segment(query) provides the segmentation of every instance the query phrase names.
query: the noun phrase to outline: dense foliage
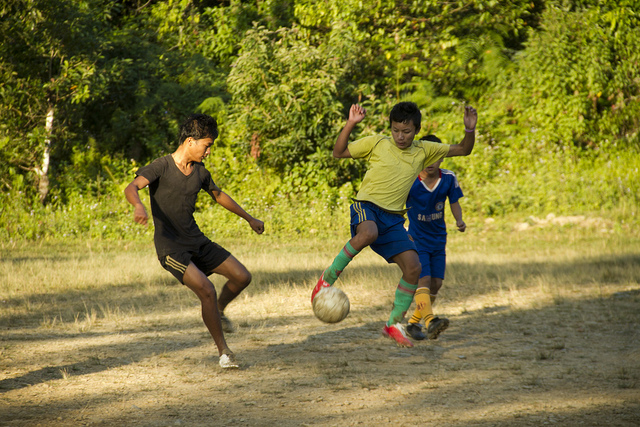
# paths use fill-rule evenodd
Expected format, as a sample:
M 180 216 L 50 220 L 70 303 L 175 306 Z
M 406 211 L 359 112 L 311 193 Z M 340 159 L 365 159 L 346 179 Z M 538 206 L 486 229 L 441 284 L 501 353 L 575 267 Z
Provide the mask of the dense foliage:
M 368 109 L 368 117 L 358 129 L 358 135 L 387 132 L 389 110 L 398 100 L 414 100 L 424 110 L 423 133 L 436 133 L 451 144 L 462 138 L 462 105 L 473 104 L 481 112 L 477 147 L 471 157 L 444 163 L 458 173 L 467 197 L 463 205 L 468 215 L 479 217 L 510 214 L 591 213 L 637 222 L 640 184 L 640 1 L 544 0 L 393 1 L 389 0 L 233 0 L 222 2 L 207 0 L 0 0 L 0 223 L 5 237 L 126 236 L 133 232 L 129 210 L 121 191 L 138 166 L 175 149 L 178 122 L 191 111 L 202 111 L 217 117 L 222 133 L 207 164 L 222 187 L 247 208 L 268 221 L 273 231 L 305 233 L 342 226 L 345 207 L 357 188 L 366 165 L 359 161 L 332 159 L 331 149 L 351 103 L 360 102 Z M 211 201 L 202 198 L 199 212 L 209 232 L 237 232 L 237 220 L 211 207 Z

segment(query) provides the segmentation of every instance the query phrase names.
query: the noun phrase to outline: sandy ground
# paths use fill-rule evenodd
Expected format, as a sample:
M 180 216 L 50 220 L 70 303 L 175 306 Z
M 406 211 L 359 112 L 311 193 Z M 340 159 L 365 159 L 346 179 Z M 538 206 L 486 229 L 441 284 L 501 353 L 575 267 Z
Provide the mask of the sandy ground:
M 324 325 L 313 317 L 306 292 L 295 292 L 278 304 L 290 306 L 288 316 L 250 309 L 258 296 L 239 301 L 229 315 L 238 325 L 238 332 L 228 335 L 228 341 L 243 363 L 242 369 L 227 372 L 219 368 L 217 354 L 194 305 L 180 313 L 167 309 L 137 319 L 113 314 L 105 320 L 95 319 L 87 331 L 54 325 L 4 324 L 0 333 L 0 426 L 110 426 L 114 425 L 167 426 L 347 426 L 351 425 L 456 426 L 538 426 L 543 425 L 640 426 L 640 288 L 636 285 L 613 285 L 579 288 L 556 300 L 542 301 L 536 289 L 500 295 L 476 295 L 467 301 L 442 301 L 436 309 L 451 319 L 451 326 L 437 341 L 417 342 L 413 349 L 400 348 L 379 333 L 388 312 L 387 295 L 350 293 L 353 311 L 342 323 Z M 515 298 L 531 302 L 516 305 Z

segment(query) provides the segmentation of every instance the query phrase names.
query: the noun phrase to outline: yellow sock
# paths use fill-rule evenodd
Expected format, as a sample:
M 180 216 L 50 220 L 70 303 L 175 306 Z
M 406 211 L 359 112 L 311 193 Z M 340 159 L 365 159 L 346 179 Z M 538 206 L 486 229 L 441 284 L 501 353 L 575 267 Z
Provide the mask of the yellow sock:
M 430 294 L 430 301 L 432 306 L 434 305 L 437 295 L 435 294 Z
M 408 323 L 419 323 L 423 318 L 425 321 L 425 326 L 427 326 L 434 316 L 433 315 L 430 299 L 429 290 L 428 288 L 417 288 L 414 298 L 416 303 L 416 309 L 413 314 Z

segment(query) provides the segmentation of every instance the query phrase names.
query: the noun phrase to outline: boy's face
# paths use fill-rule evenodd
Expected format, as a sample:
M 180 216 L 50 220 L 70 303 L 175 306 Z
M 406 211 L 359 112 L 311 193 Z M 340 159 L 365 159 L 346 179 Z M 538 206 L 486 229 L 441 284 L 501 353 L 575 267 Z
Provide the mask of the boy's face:
M 189 138 L 186 142 L 190 144 L 189 145 L 192 157 L 196 159 L 201 162 L 210 154 L 210 149 L 213 144 L 213 139 L 209 137 L 206 138 L 200 139 Z
M 406 123 L 391 121 L 391 130 L 392 136 L 397 147 L 401 149 L 405 149 L 410 147 L 418 130 L 414 125 L 413 121 L 409 121 Z
M 432 175 L 435 176 L 436 172 L 437 174 L 439 170 L 442 163 L 442 160 L 439 160 L 426 167 L 425 170 L 428 175 Z

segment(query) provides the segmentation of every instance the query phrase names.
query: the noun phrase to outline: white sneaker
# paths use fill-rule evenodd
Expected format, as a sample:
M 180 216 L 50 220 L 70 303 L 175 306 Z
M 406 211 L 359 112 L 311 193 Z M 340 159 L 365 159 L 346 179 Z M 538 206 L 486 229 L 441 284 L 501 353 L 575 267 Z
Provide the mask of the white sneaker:
M 220 356 L 219 361 L 219 365 L 224 369 L 232 369 L 239 368 L 240 366 L 238 362 L 237 362 L 234 354 L 224 354 Z

